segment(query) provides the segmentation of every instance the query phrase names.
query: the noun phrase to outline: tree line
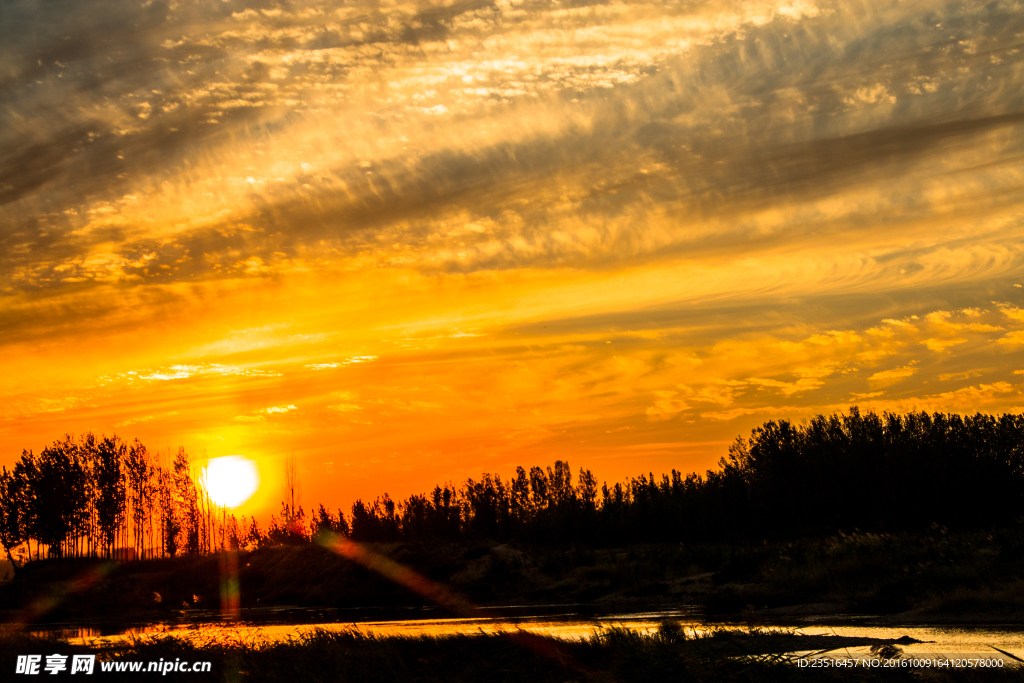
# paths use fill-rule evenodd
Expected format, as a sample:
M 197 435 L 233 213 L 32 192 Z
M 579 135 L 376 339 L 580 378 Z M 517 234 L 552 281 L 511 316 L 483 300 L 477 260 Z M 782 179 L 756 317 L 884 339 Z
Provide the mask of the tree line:
M 295 466 L 287 477 L 292 491 L 264 531 L 254 518 L 237 518 L 214 505 L 182 448 L 168 461 L 150 454 L 138 440 L 126 444 L 117 437 L 67 436 L 35 455 L 27 450 L 13 468 L 0 473 L 0 540 L 9 554 L 18 547 L 51 557 L 88 555 L 112 557 L 126 549 L 137 559 L 311 542 L 322 531 L 339 533 L 360 541 L 399 541 L 493 539 L 547 542 L 712 541 L 721 539 L 776 538 L 850 530 L 894 531 L 923 529 L 931 525 L 978 528 L 1014 520 L 1024 512 L 1024 415 L 874 414 L 851 408 L 848 414 L 817 415 L 803 425 L 770 420 L 736 440 L 714 470 L 684 475 L 678 470 L 656 477 L 651 473 L 601 487 L 590 470 L 580 468 L 575 477 L 567 461 L 557 460 L 552 467 L 518 467 L 512 478 L 487 473 L 458 485 L 448 483 L 396 502 L 386 492 L 372 501 L 356 500 L 347 514 L 320 506 L 308 517 L 295 498 Z
M 396 504 L 386 493 L 370 503 L 356 500 L 349 518 L 319 511 L 316 523 L 364 541 L 485 538 L 539 542 L 627 543 L 633 541 L 712 542 L 717 540 L 776 539 L 850 531 L 915 531 L 938 525 L 954 528 L 980 528 L 1007 523 L 1024 516 L 1024 415 L 913 413 L 862 414 L 855 406 L 846 414 L 818 415 L 800 426 L 787 421 L 769 421 L 753 429 L 748 438 L 737 438 L 715 469 L 685 475 L 676 469 L 656 477 L 653 472 L 600 488 L 590 470 L 580 468 L 574 484 L 568 462 L 556 461 L 554 468 L 519 468 L 509 481 L 489 473 L 458 486 L 437 486 L 430 494 L 416 495 Z
M 207 492 L 201 472 L 194 469 L 184 448 L 166 459 L 152 453 L 137 439 L 129 444 L 116 436 L 98 437 L 90 433 L 77 438 L 67 434 L 36 454 L 25 450 L 10 471 L 5 466 L 0 473 L 0 542 L 13 562 L 12 551 L 20 547 L 28 558 L 93 556 L 123 559 L 140 559 L 189 553 L 208 553 L 227 546 L 238 535 L 239 521 L 215 505 Z

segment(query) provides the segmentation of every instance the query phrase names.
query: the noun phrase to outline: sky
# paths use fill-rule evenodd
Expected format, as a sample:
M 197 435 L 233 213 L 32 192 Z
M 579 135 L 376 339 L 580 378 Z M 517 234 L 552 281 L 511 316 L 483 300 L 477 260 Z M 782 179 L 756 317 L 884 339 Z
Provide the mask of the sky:
M 286 455 L 297 459 L 305 504 L 347 508 L 356 497 L 407 496 L 446 482 L 565 460 L 611 482 L 642 473 L 712 469 L 734 439 L 768 420 L 800 421 L 857 406 L 863 411 L 1024 412 L 1024 8 L 1020 2 L 843 1 L 651 2 L 429 1 L 5 0 L 0 6 L 0 422 L 0 465 L 69 433 L 114 433 L 165 454 L 183 445 L 196 460 L 240 453 L 257 461 L 265 484 L 246 510 L 263 514 L 277 508 Z

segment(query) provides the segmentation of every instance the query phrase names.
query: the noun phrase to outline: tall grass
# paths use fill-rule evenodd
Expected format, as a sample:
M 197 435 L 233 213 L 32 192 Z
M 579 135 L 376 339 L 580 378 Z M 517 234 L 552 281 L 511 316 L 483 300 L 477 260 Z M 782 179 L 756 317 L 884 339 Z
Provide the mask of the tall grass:
M 499 683 L 528 681 L 532 683 L 671 681 L 675 682 L 738 681 L 921 681 L 922 676 L 908 669 L 808 669 L 799 667 L 794 654 L 760 652 L 755 645 L 767 638 L 790 638 L 793 649 L 808 649 L 796 633 L 725 630 L 700 633 L 666 621 L 656 632 L 648 633 L 619 628 L 606 628 L 578 641 L 562 641 L 518 631 L 496 634 L 434 636 L 380 636 L 353 629 L 341 631 L 312 630 L 301 632 L 286 642 L 204 640 L 201 635 L 195 638 L 145 637 L 118 647 L 102 648 L 71 645 L 63 641 L 25 636 L 9 636 L 0 641 L 0 666 L 11 674 L 17 654 L 96 653 L 101 660 L 148 661 L 166 660 L 212 661 L 212 673 L 140 674 L 142 678 L 175 681 L 246 681 L 296 683 L 311 681 L 364 683 L 391 682 Z M 1024 667 L 980 670 L 946 670 L 928 679 L 970 683 L 977 681 L 1024 682 Z M 899 656 L 898 650 L 879 648 L 879 657 Z M 105 677 L 123 679 L 136 676 L 122 673 Z M 92 680 L 106 680 L 98 670 Z

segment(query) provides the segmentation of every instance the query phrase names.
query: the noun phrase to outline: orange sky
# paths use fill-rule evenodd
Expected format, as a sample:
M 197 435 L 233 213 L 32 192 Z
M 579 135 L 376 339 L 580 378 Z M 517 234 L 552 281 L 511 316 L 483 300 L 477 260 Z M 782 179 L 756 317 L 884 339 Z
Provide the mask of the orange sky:
M 305 503 L 347 507 L 356 496 L 406 496 L 442 482 L 565 459 L 611 481 L 645 472 L 712 468 L 732 440 L 762 422 L 844 410 L 1024 411 L 1024 222 L 1024 81 L 1023 18 L 1008 2 L 954 8 L 938 2 L 418 2 L 86 2 L 59 16 L 28 0 L 14 4 L 0 31 L 0 332 L 0 464 L 71 431 L 140 437 L 155 452 L 183 445 L 197 458 L 244 453 L 260 462 L 264 489 L 242 512 L 267 513 L 278 506 L 283 458 L 298 458 Z

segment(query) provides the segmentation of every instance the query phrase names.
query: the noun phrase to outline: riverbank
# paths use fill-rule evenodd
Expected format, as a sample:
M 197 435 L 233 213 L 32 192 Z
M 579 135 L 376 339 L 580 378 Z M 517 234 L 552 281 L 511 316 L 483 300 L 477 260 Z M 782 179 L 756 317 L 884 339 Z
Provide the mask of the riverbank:
M 237 555 L 241 607 L 318 606 L 341 608 L 427 606 L 435 604 L 436 590 L 421 588 L 440 585 L 461 604 L 476 606 L 570 604 L 606 611 L 636 608 L 695 606 L 716 620 L 784 623 L 818 615 L 869 615 L 896 623 L 1024 623 L 1024 535 L 1020 524 L 997 530 L 955 533 L 939 528 L 924 534 L 851 534 L 789 542 L 725 543 L 703 545 L 647 544 L 613 548 L 530 546 L 484 542 L 473 544 L 370 544 L 367 549 L 391 567 L 411 571 L 417 582 L 401 581 L 317 545 L 272 547 Z M 0 586 L 0 607 L 11 620 L 161 619 L 191 610 L 219 610 L 222 566 L 217 555 L 114 564 L 98 560 L 53 560 L 26 564 L 13 582 Z
M 748 681 L 917 681 L 923 670 L 894 665 L 902 656 L 899 640 L 800 635 L 780 630 L 722 630 L 699 636 L 669 620 L 650 635 L 624 629 L 608 629 L 577 641 L 566 641 L 518 631 L 487 635 L 379 637 L 353 630 L 306 632 L 287 642 L 239 642 L 206 640 L 201 633 L 193 638 L 144 638 L 116 647 L 73 645 L 61 640 L 19 636 L 0 639 L 0 666 L 16 666 L 17 656 L 36 653 L 67 655 L 91 654 L 96 656 L 95 674 L 99 679 L 123 677 L 124 671 L 104 673 L 104 668 L 138 662 L 145 668 L 149 662 L 210 662 L 209 671 L 170 672 L 160 675 L 162 680 L 215 681 L 297 681 L 338 680 L 371 683 L 383 681 L 430 682 L 522 681 L 541 682 L 590 681 L 598 682 L 743 680 Z M 1001 668 L 928 670 L 931 681 L 1024 681 L 1024 668 L 1007 666 Z M 821 654 L 856 647 L 871 647 L 873 666 L 814 668 L 800 662 L 798 652 Z

